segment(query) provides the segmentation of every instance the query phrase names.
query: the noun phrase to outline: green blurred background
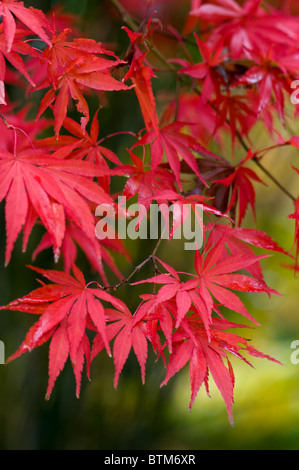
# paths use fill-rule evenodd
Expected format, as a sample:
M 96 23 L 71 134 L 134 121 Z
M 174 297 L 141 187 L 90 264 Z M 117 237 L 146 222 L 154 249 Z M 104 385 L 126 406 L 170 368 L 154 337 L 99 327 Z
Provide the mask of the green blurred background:
M 113 387 L 114 362 L 104 353 L 97 357 L 91 366 L 91 383 L 83 376 L 80 400 L 76 399 L 73 373 L 69 362 L 58 379 L 49 403 L 44 400 L 47 383 L 48 343 L 8 365 L 0 365 L 0 449 L 119 449 L 216 449 L 299 449 L 299 365 L 291 364 L 291 343 L 299 338 L 299 306 L 298 299 L 299 281 L 291 271 L 280 267 L 287 260 L 281 255 L 274 255 L 262 262 L 266 280 L 271 287 L 282 293 L 282 297 L 250 294 L 242 297 L 248 309 L 261 325 L 248 333 L 256 348 L 280 360 L 283 366 L 260 359 L 253 359 L 254 369 L 232 358 L 236 378 L 234 416 L 234 428 L 230 425 L 222 397 L 211 381 L 211 399 L 201 389 L 190 414 L 188 408 L 190 393 L 188 370 L 184 369 L 172 379 L 166 387 L 159 389 L 165 373 L 162 361 L 155 362 L 154 354 L 149 353 L 145 386 L 141 383 L 139 366 L 135 356 L 131 354 L 120 379 L 117 391 Z M 9 266 L 4 268 L 5 231 L 4 207 L 1 203 L 0 266 L 0 305 L 5 304 L 37 287 L 35 274 L 24 266 L 31 263 L 30 253 L 42 235 L 37 228 L 33 232 L 27 252 L 21 253 L 21 238 L 17 243 Z M 291 249 L 294 235 L 294 224 L 286 216 L 294 211 L 291 202 L 261 174 L 268 186 L 257 185 L 257 227 L 271 235 L 287 250 Z M 127 48 L 127 39 L 119 23 L 107 20 L 111 14 L 105 1 L 75 0 L 63 2 L 66 9 L 80 15 L 82 27 L 86 34 L 102 42 L 117 41 L 120 54 Z M 100 117 L 101 132 L 103 136 L 110 132 L 125 129 L 138 130 L 143 126 L 131 95 L 123 94 L 121 100 L 112 96 L 111 106 L 102 110 Z M 6 359 L 17 349 L 35 318 L 23 313 L 2 311 L 0 318 L 0 338 L 5 344 Z M 265 164 L 294 195 L 298 192 L 298 181 L 287 167 L 299 157 L 292 150 L 272 151 L 265 159 Z M 175 246 L 164 241 L 158 254 L 181 270 L 190 270 L 191 257 L 181 253 Z M 119 295 L 133 310 L 138 303 L 137 292 L 135 297 L 126 285 L 119 290 Z M 36 266 L 48 268 L 54 267 L 51 253 L 46 252 L 37 257 Z M 136 264 L 145 258 L 144 248 L 136 242 L 131 246 Z M 255 147 L 264 146 L 266 138 L 263 129 L 257 129 L 254 138 Z M 46 10 L 58 2 L 42 1 L 24 3 Z M 125 143 L 116 139 L 110 145 L 120 155 Z M 87 277 L 94 278 L 82 256 L 80 264 Z M 120 259 L 120 266 L 126 276 L 131 272 L 132 267 Z M 249 213 L 244 225 L 253 223 Z M 294 121 L 293 128 L 298 131 L 299 125 Z M 232 320 L 241 321 L 237 314 Z M 152 274 L 145 269 L 144 276 Z M 129 138 L 125 145 L 131 145 Z M 152 248 L 149 243 L 148 255 Z

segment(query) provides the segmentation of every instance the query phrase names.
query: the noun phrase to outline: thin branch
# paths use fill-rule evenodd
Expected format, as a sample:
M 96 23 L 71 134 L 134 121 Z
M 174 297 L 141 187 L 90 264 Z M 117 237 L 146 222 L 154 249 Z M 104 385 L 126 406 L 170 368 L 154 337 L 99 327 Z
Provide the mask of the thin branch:
M 101 289 L 106 290 L 111 289 L 116 290 L 123 285 L 128 283 L 134 275 L 142 269 L 147 263 L 151 261 L 153 263 L 154 271 L 155 275 L 160 272 L 156 264 L 155 256 L 158 249 L 161 243 L 164 232 L 163 230 L 151 254 L 137 266 L 134 269 L 127 278 L 125 278 L 120 282 L 117 284 L 109 286 L 105 286 Z
M 177 121 L 178 117 L 179 107 L 180 87 L 180 82 L 178 76 L 176 78 L 175 98 L 175 107 L 174 118 L 174 122 Z
M 277 179 L 264 167 L 256 157 L 253 157 L 252 159 L 259 168 L 271 179 L 273 183 L 275 183 L 280 190 L 294 202 L 296 199 Z
M 132 17 L 122 5 L 116 0 L 109 0 L 109 2 L 113 5 L 120 15 L 122 19 L 122 21 L 134 31 L 136 32 L 138 30 L 138 26 Z

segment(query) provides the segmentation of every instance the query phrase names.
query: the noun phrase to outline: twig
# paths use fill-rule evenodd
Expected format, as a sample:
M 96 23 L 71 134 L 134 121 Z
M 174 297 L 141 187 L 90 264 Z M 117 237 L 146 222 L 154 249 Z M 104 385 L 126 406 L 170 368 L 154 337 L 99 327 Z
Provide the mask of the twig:
M 127 278 L 123 279 L 122 281 L 117 284 L 109 286 L 105 286 L 101 289 L 106 290 L 111 289 L 116 290 L 123 285 L 129 282 L 132 277 L 144 267 L 147 263 L 151 261 L 153 264 L 154 269 L 154 273 L 155 275 L 159 273 L 159 270 L 156 264 L 155 256 L 158 249 L 161 243 L 164 232 L 163 230 L 151 254 L 137 266 L 134 269 Z

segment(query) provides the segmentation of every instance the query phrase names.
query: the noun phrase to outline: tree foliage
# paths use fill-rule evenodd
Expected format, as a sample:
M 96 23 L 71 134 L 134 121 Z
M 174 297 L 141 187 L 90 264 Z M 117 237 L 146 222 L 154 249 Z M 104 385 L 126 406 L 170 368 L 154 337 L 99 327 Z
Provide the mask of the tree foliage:
M 107 7 L 114 21 L 126 34 L 125 50 L 119 55 L 113 48 L 83 34 L 74 26 L 73 17 L 65 15 L 58 7 L 46 13 L 15 0 L 0 1 L 2 20 L 0 27 L 0 95 L 1 113 L 0 172 L 0 201 L 5 201 L 6 247 L 5 264 L 10 264 L 17 237 L 22 233 L 24 252 L 34 226 L 42 225 L 44 233 L 32 255 L 34 261 L 40 251 L 52 249 L 54 263 L 62 263 L 62 270 L 29 266 L 49 282 L 39 279 L 41 286 L 0 309 L 35 314 L 37 318 L 20 347 L 7 362 L 49 341 L 49 380 L 46 398 L 50 398 L 56 380 L 69 357 L 72 364 L 79 396 L 84 365 L 89 378 L 91 362 L 104 351 L 113 358 L 115 369 L 114 384 L 116 388 L 131 349 L 136 354 L 144 383 L 149 346 L 166 369 L 162 387 L 185 366 L 189 367 L 191 393 L 190 410 L 202 385 L 209 395 L 209 380 L 214 381 L 224 400 L 231 423 L 235 379 L 231 359 L 233 355 L 251 366 L 248 356 L 277 360 L 257 350 L 243 337 L 229 330 L 249 328 L 258 324 L 241 300 L 240 293 L 281 295 L 266 284 L 261 265 L 264 258 L 275 252 L 285 254 L 287 268 L 298 272 L 299 234 L 299 196 L 291 194 L 265 166 L 263 161 L 271 150 L 288 146 L 298 147 L 298 136 L 291 134 L 289 122 L 298 114 L 290 99 L 292 86 L 298 75 L 299 17 L 294 2 L 284 0 L 278 10 L 270 1 L 198 0 L 174 2 L 142 2 L 107 0 Z M 114 215 L 130 222 L 134 215 L 117 203 L 119 196 L 142 206 L 135 229 L 150 215 L 150 207 L 157 203 L 164 217 L 170 207 L 174 207 L 168 244 L 186 221 L 184 209 L 194 211 L 200 206 L 204 215 L 201 219 L 202 245 L 195 245 L 193 265 L 187 273 L 163 258 L 162 232 L 152 252 L 140 263 L 135 260 L 122 237 L 99 237 L 96 231 L 98 206 L 110 208 Z M 255 185 L 265 184 L 264 175 L 293 202 L 294 210 L 288 217 L 295 222 L 293 249 L 291 253 L 258 227 L 245 225 L 250 210 L 254 222 L 258 207 Z M 120 101 L 126 93 L 136 100 L 143 123 L 137 133 L 129 127 L 120 133 L 116 125 L 107 135 L 101 136 L 100 124 L 102 111 L 116 93 Z M 145 288 L 135 312 L 131 312 L 119 293 L 123 284 L 129 284 L 134 297 L 135 284 Z M 252 138 L 256 125 L 261 125 L 273 144 L 257 147 Z M 95 280 L 87 283 L 79 263 L 78 248 L 86 256 Z M 132 268 L 129 276 L 124 278 L 113 253 L 121 255 Z M 118 156 L 108 145 L 114 136 L 122 136 L 122 148 Z M 180 25 L 170 23 L 164 11 L 181 14 Z M 142 267 L 151 263 L 155 274 L 149 278 L 142 276 Z M 24 101 L 21 107 L 14 97 L 16 87 L 23 93 Z M 295 163 L 284 170 L 298 178 L 298 169 Z M 171 77 L 176 83 L 175 89 L 169 89 L 164 77 Z M 241 316 L 238 323 L 230 322 L 230 310 Z M 97 112 L 92 116 L 90 101 L 97 102 Z M 172 45 L 166 53 L 162 45 L 167 39 Z M 120 191 L 114 192 L 114 181 L 121 185 Z M 118 279 L 111 285 L 111 273 Z M 140 240 L 146 250 L 148 240 Z M 280 126 L 289 134 L 284 138 Z M 36 94 L 42 98 L 36 106 Z

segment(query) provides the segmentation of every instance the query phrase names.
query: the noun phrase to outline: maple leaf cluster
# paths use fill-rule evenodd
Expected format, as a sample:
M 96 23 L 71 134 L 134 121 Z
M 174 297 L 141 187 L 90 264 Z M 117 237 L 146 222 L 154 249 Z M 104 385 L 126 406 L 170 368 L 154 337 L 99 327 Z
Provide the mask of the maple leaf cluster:
M 144 16 L 138 24 L 129 14 L 132 1 L 111 1 L 111 22 L 123 15 L 126 49 L 120 53 L 80 32 L 74 25 L 74 17 L 66 14 L 58 7 L 46 13 L 15 0 L 2 0 L 0 4 L 2 22 L 0 26 L 0 202 L 5 200 L 5 220 L 6 234 L 5 265 L 10 264 L 17 238 L 23 233 L 23 252 L 27 249 L 29 237 L 37 224 L 43 227 L 44 232 L 32 255 L 33 264 L 41 251 L 52 248 L 54 264 L 62 261 L 61 269 L 29 267 L 51 283 L 40 282 L 40 287 L 0 308 L 34 314 L 38 317 L 18 349 L 7 362 L 49 341 L 49 379 L 46 398 L 50 398 L 55 382 L 69 357 L 73 368 L 78 397 L 84 365 L 89 378 L 92 361 L 105 349 L 113 360 L 115 369 L 114 382 L 116 388 L 131 350 L 137 358 L 144 383 L 149 346 L 166 367 L 163 386 L 188 363 L 191 389 L 190 410 L 202 385 L 209 395 L 209 381 L 211 376 L 224 399 L 231 423 L 234 385 L 233 359 L 238 358 L 251 366 L 248 355 L 280 362 L 256 349 L 247 340 L 230 330 L 248 328 L 258 323 L 245 306 L 239 293 L 280 294 L 266 284 L 260 263 L 271 251 L 283 254 L 292 262 L 286 266 L 298 271 L 299 239 L 299 196 L 290 194 L 265 167 L 263 161 L 272 149 L 299 146 L 296 134 L 283 138 L 277 123 L 285 127 L 290 117 L 297 115 L 296 107 L 290 108 L 290 86 L 299 76 L 299 17 L 286 0 L 279 10 L 269 2 L 224 0 L 182 2 L 178 7 L 186 12 L 179 27 L 163 25 L 165 7 L 176 10 L 178 2 L 157 2 L 155 14 L 150 7 L 139 9 Z M 140 263 L 134 260 L 122 237 L 100 239 L 96 235 L 96 208 L 100 205 L 119 210 L 116 201 L 119 195 L 146 208 L 138 220 L 148 216 L 151 204 L 157 203 L 161 209 L 175 205 L 168 244 L 184 222 L 183 209 L 201 207 L 204 215 L 201 223 L 203 243 L 194 249 L 194 263 L 186 273 L 163 259 L 162 234 L 152 252 Z M 249 207 L 256 223 L 256 184 L 265 184 L 264 174 L 292 201 L 294 211 L 285 218 L 295 222 L 293 250 L 284 249 L 268 234 L 255 227 L 244 226 Z M 109 135 L 100 136 L 101 108 L 110 105 L 109 96 L 117 92 L 120 101 L 125 93 L 137 103 L 141 127 L 139 132 L 111 130 Z M 121 299 L 121 286 L 130 283 L 133 295 L 135 285 L 153 285 L 152 293 L 141 293 L 136 312 L 131 312 L 126 299 Z M 262 124 L 274 144 L 257 149 L 251 136 L 256 124 Z M 85 253 L 95 280 L 87 283 L 78 263 L 78 250 Z M 132 269 L 127 279 L 120 271 L 113 253 L 121 254 Z M 108 146 L 115 135 L 122 136 L 123 148 L 116 152 Z M 26 104 L 19 106 L 12 91 L 16 87 L 23 91 Z M 153 265 L 154 277 L 142 278 L 142 267 L 149 263 Z M 177 81 L 175 92 L 162 80 L 165 75 Z M 228 311 L 240 315 L 240 322 L 234 323 L 226 315 Z M 173 44 L 164 56 L 163 43 L 166 38 Z M 117 181 L 122 189 L 114 194 L 112 182 Z M 96 113 L 91 114 L 91 100 L 98 103 Z M 299 173 L 297 165 L 290 167 L 295 178 Z M 258 255 L 255 249 L 263 249 L 267 254 Z M 161 82 L 159 93 L 152 86 Z M 111 275 L 118 280 L 111 286 Z M 131 218 L 125 210 L 120 216 Z M 127 138 L 134 139 L 134 144 L 128 144 Z M 136 273 L 141 277 L 131 282 Z

